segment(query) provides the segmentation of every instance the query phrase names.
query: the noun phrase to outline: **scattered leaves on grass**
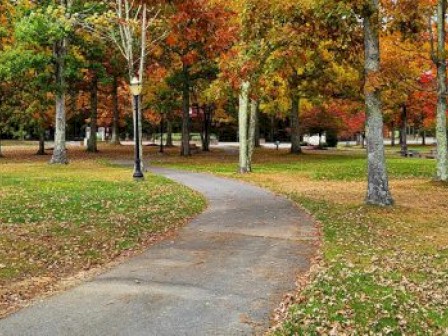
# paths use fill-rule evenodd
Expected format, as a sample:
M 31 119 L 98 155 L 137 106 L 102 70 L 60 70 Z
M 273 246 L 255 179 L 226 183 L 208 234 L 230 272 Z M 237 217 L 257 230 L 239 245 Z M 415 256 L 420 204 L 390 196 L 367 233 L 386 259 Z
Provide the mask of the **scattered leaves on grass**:
M 16 159 L 1 163 L 0 201 L 0 316 L 26 303 L 43 292 L 52 291 L 62 279 L 96 268 L 151 243 L 204 209 L 205 202 L 199 194 L 163 178 L 148 174 L 145 182 L 134 183 L 129 169 L 118 168 L 98 163 L 91 159 L 75 160 L 68 166 L 51 166 L 43 162 Z

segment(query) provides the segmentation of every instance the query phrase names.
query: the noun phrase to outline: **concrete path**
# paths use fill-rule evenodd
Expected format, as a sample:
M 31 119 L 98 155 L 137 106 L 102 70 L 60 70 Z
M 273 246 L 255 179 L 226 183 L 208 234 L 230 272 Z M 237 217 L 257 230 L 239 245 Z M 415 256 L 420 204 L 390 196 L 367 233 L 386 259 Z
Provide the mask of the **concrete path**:
M 206 175 L 161 169 L 155 169 L 156 173 L 162 174 L 199 191 L 207 197 L 209 204 L 208 210 L 182 229 L 175 241 L 164 241 L 151 248 L 145 253 L 78 287 L 40 302 L 0 321 L 0 336 L 81 335 L 177 336 L 247 335 L 261 334 L 268 329 L 271 315 L 286 292 L 294 290 L 297 273 L 308 270 L 310 257 L 314 250 L 315 230 L 311 219 L 293 206 L 290 202 L 259 188 L 235 181 Z

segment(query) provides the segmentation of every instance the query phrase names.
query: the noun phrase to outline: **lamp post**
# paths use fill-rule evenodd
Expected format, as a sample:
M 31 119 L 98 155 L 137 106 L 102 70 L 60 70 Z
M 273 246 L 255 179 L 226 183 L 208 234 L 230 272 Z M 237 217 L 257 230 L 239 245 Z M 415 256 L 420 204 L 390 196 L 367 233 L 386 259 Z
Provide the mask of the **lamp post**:
M 133 77 L 130 83 L 130 90 L 133 96 L 134 102 L 134 129 L 135 151 L 135 161 L 133 178 L 138 181 L 144 179 L 144 175 L 141 169 L 140 147 L 139 118 L 139 99 L 142 89 L 141 83 L 137 77 Z

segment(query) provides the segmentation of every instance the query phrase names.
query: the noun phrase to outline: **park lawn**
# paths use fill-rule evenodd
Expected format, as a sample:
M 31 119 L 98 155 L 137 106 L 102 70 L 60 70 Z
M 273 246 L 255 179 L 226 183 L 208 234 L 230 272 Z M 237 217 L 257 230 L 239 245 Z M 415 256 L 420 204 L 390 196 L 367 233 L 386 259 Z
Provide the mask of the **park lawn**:
M 287 152 L 261 150 L 255 155 L 254 174 L 240 176 L 235 173 L 237 156 L 215 151 L 209 156 L 202 154 L 185 159 L 174 156 L 155 159 L 157 163 L 190 170 L 210 172 L 258 184 L 288 197 L 311 213 L 322 225 L 323 239 L 321 260 L 312 270 L 309 282 L 300 290 L 283 323 L 272 334 L 280 335 L 448 335 L 448 201 L 448 186 L 431 182 L 435 167 L 435 161 L 426 159 L 405 159 L 389 154 L 388 161 L 392 192 L 396 202 L 395 207 L 379 208 L 364 205 L 366 164 L 364 156 L 343 151 L 309 152 L 301 156 L 291 156 Z
M 30 300 L 43 293 L 57 290 L 64 280 L 97 270 L 111 262 L 120 260 L 174 232 L 175 228 L 204 209 L 205 202 L 201 195 L 161 177 L 149 175 L 145 182 L 133 183 L 131 170 L 102 163 L 93 156 L 78 153 L 69 166 L 51 166 L 46 163 L 49 157 L 39 158 L 32 155 L 24 157 L 12 157 L 12 152 L 7 152 L 7 159 L 0 159 L 0 316 L 26 304 Z

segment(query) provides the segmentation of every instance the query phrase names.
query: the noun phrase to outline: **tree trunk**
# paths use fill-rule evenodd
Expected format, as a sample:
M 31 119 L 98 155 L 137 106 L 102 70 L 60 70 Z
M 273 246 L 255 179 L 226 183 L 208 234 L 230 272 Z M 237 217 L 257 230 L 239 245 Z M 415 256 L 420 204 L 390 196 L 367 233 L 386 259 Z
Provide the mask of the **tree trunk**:
M 257 112 L 255 116 L 256 120 L 255 121 L 255 146 L 256 148 L 260 148 L 261 147 L 260 138 L 260 110 L 258 105 L 257 110 Z
M 202 146 L 202 150 L 206 152 L 210 152 L 210 136 L 211 122 L 213 110 L 213 106 L 211 105 L 207 105 L 207 104 L 203 106 L 204 112 L 204 117 L 203 132 L 202 141 L 203 139 Z
M 165 120 L 164 113 L 161 114 L 160 127 L 160 146 L 159 151 L 160 153 L 164 153 L 164 146 L 163 142 L 164 126 Z
M 436 129 L 437 151 L 437 173 L 436 178 L 440 181 L 448 181 L 447 168 L 447 147 L 446 112 L 447 108 L 446 91 L 446 84 L 447 76 L 446 72 L 447 68 L 446 63 L 446 48 L 445 44 L 446 32 L 445 24 L 446 8 L 446 4 L 445 0 L 439 0 L 437 10 L 438 21 L 437 25 L 438 35 L 437 62 L 437 94 L 438 98 L 437 103 L 437 122 Z
M 167 134 L 166 147 L 173 147 L 172 130 L 172 124 L 171 120 L 168 119 L 167 122 Z
M 3 116 L 0 108 L 0 158 L 3 158 L 4 156 L 2 152 L 2 139 L 3 133 L 2 135 L 2 130 L 3 122 L 2 124 Z M 0 92 L 0 104 L 2 104 L 2 92 Z
M 250 118 L 249 122 L 248 139 L 248 157 L 247 161 L 248 171 L 252 173 L 252 164 L 253 154 L 255 149 L 256 143 L 256 131 L 257 117 L 259 106 L 259 102 L 256 100 L 251 100 Z
M 248 117 L 249 99 L 249 95 L 250 83 L 246 81 L 242 83 L 241 88 L 239 99 L 239 121 L 238 119 L 239 127 L 239 172 L 243 174 L 249 172 L 248 161 L 248 145 L 247 141 L 248 133 Z
M 422 145 L 425 146 L 426 146 L 426 132 L 424 129 L 422 132 Z
M 45 130 L 39 122 L 38 128 L 39 138 L 39 147 L 37 152 L 36 155 L 46 155 L 45 148 Z
M 189 73 L 189 69 L 187 65 L 183 63 L 183 79 L 182 102 L 182 109 L 183 113 L 182 124 L 182 137 L 181 156 L 190 156 L 190 118 L 189 114 L 190 110 L 190 90 Z
M 301 140 L 299 124 L 300 97 L 294 91 L 291 96 L 291 100 L 292 104 L 291 107 L 290 122 L 291 130 L 291 154 L 302 154 L 301 145 Z
M 66 122 L 65 99 L 65 81 L 64 74 L 65 66 L 66 46 L 67 42 L 65 38 L 55 42 L 53 51 L 55 59 L 55 72 L 56 90 L 55 101 L 56 105 L 55 122 L 55 133 L 53 154 L 50 163 L 53 164 L 67 164 L 68 160 L 66 150 Z
M 372 13 L 364 18 L 365 50 L 365 73 L 366 77 L 365 92 L 365 98 L 367 117 L 367 144 L 368 166 L 368 187 L 366 199 L 367 204 L 383 206 L 392 205 L 393 201 L 389 190 L 384 148 L 383 127 L 383 118 L 381 109 L 380 90 L 370 78 L 378 74 L 380 65 L 379 44 L 379 0 L 369 0 Z
M 270 121 L 270 132 L 269 136 L 270 138 L 270 142 L 274 142 L 275 140 L 275 117 L 276 116 L 272 115 Z
M 90 137 L 88 141 L 88 146 L 87 151 L 93 153 L 98 151 L 97 144 L 97 126 L 98 104 L 98 78 L 96 72 L 92 78 L 91 86 L 90 91 Z
M 395 123 L 392 122 L 391 125 L 391 146 L 394 147 L 395 147 L 396 143 L 395 132 Z
M 118 89 L 118 76 L 114 76 L 113 81 L 112 99 L 113 105 L 113 122 L 112 129 L 111 144 L 115 145 L 119 145 L 120 144 L 119 133 L 119 110 Z
M 400 136 L 401 154 L 402 156 L 406 156 L 408 150 L 407 141 L 407 108 L 405 104 L 403 104 L 402 107 L 400 125 Z

